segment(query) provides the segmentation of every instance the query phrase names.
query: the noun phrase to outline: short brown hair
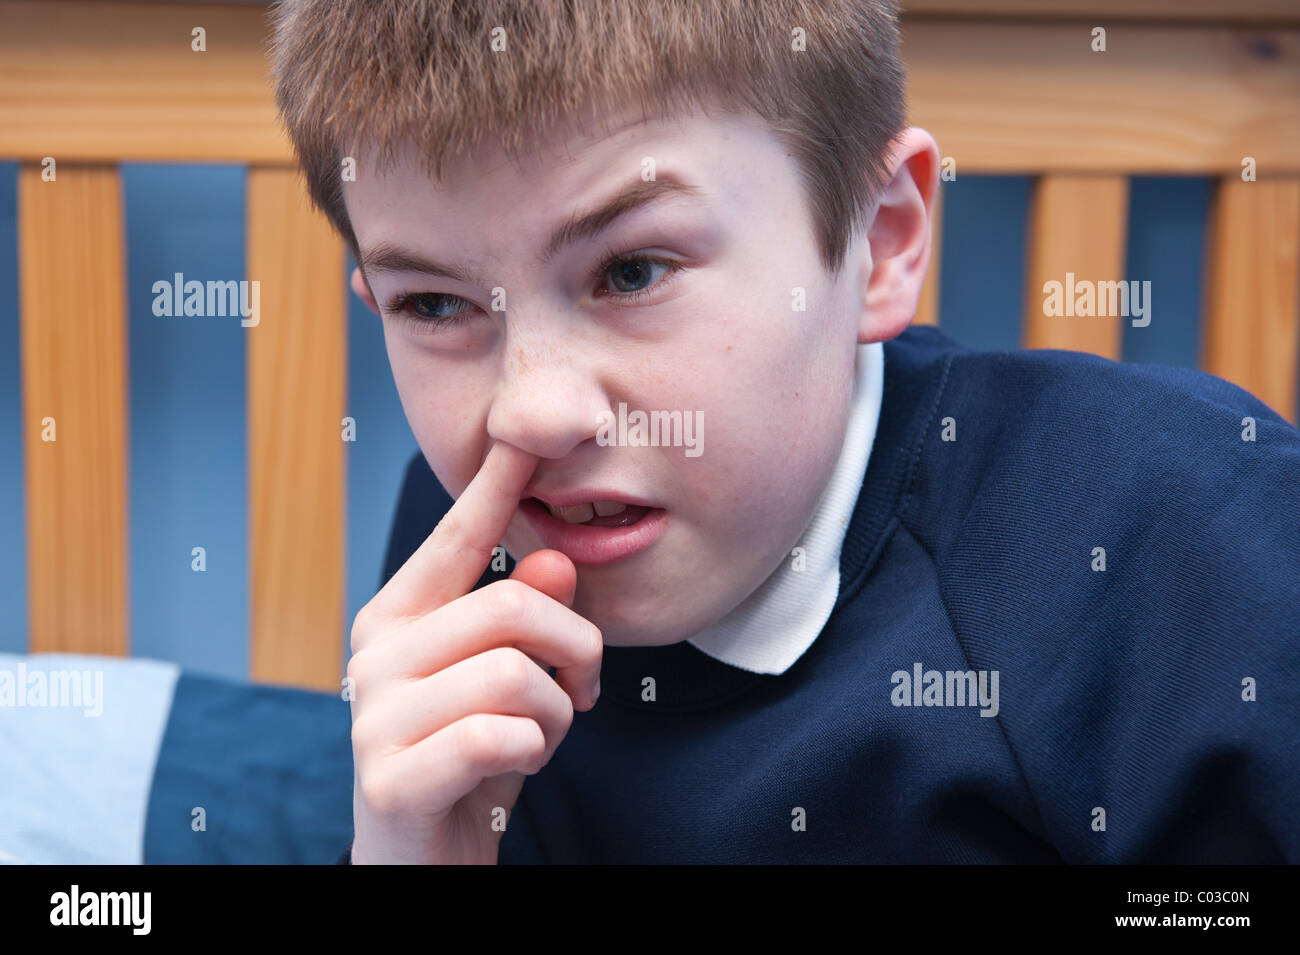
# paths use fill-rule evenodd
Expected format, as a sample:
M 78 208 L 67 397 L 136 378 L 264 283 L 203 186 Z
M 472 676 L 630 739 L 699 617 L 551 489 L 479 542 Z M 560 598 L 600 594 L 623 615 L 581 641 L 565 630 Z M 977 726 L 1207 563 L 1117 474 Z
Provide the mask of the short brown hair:
M 315 202 L 359 255 L 342 196 L 341 165 L 348 146 L 363 142 L 375 150 L 381 170 L 391 163 L 396 145 L 409 138 L 419 148 L 429 175 L 440 182 L 445 156 L 474 147 L 487 132 L 497 133 L 510 157 L 529 133 L 545 135 L 550 123 L 570 116 L 585 100 L 619 103 L 638 101 L 647 115 L 671 116 L 672 111 L 719 101 L 725 108 L 750 108 L 762 116 L 799 162 L 824 265 L 838 273 L 854 231 L 885 182 L 886 148 L 904 126 L 904 72 L 900 57 L 896 5 L 890 0 L 285 0 L 275 7 L 272 58 L 276 100 Z M 506 50 L 493 52 L 493 36 L 505 38 Z

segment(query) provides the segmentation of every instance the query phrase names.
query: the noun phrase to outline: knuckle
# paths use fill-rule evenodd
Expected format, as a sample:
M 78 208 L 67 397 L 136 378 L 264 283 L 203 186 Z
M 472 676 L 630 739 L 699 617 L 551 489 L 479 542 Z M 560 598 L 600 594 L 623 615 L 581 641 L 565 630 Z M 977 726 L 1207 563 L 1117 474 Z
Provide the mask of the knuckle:
M 568 693 L 563 693 L 562 702 L 563 715 L 562 722 L 561 734 L 567 733 L 572 724 L 575 713 L 575 709 L 571 698 Z
M 483 714 L 474 714 L 460 722 L 458 745 L 462 760 L 469 765 L 476 766 L 497 763 L 503 754 L 505 742 L 495 722 Z
M 372 753 L 378 748 L 381 742 L 374 728 L 374 721 L 362 716 L 356 719 L 353 724 L 351 734 L 353 750 L 359 756 Z
M 465 537 L 465 524 L 454 511 L 448 510 L 436 525 L 431 536 L 436 540 L 450 539 L 457 541 Z
M 398 814 L 402 808 L 402 787 L 396 783 L 390 774 L 380 774 L 372 772 L 357 780 L 362 800 L 371 811 L 380 816 L 390 816 Z
M 352 712 L 356 713 L 361 704 L 361 696 L 359 689 L 367 678 L 364 674 L 367 668 L 360 653 L 349 658 L 345 669 L 346 683 L 352 706 Z
M 530 721 L 534 739 L 528 752 L 526 764 L 528 768 L 526 775 L 531 775 L 541 770 L 549 761 L 548 747 L 544 732 L 535 721 Z
M 528 602 L 528 598 L 525 592 L 528 588 L 517 580 L 505 580 L 491 584 L 492 598 L 488 605 L 494 622 L 503 626 L 517 625 L 522 621 L 525 615 Z
M 370 608 L 370 604 L 367 604 L 358 612 L 353 621 L 350 633 L 350 649 L 354 655 L 364 648 L 370 635 L 373 631 L 372 618 L 374 613 Z
M 533 672 L 537 669 L 523 652 L 513 647 L 502 647 L 485 654 L 484 669 L 485 688 L 490 698 L 504 702 L 517 699 L 525 695 L 531 687 L 533 679 Z
M 364 665 L 361 661 L 361 653 L 355 650 L 353 654 L 348 661 L 345 670 L 345 674 L 351 686 L 355 688 L 360 681 Z

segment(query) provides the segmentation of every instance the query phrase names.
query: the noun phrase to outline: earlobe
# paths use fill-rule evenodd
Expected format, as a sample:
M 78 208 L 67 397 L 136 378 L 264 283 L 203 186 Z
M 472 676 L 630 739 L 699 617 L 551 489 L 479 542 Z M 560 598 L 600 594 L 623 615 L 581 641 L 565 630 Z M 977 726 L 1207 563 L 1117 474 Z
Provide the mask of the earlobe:
M 893 176 L 882 192 L 867 235 L 870 271 L 863 290 L 863 310 L 859 327 L 858 343 L 886 341 L 902 333 L 914 318 L 930 259 L 931 213 L 939 181 L 939 153 L 934 139 L 923 129 L 913 127 L 904 131 L 894 142 L 890 160 Z
M 350 283 L 352 289 L 357 296 L 362 299 L 371 310 L 377 315 L 379 315 L 379 310 L 367 284 L 360 268 L 356 266 L 352 273 Z

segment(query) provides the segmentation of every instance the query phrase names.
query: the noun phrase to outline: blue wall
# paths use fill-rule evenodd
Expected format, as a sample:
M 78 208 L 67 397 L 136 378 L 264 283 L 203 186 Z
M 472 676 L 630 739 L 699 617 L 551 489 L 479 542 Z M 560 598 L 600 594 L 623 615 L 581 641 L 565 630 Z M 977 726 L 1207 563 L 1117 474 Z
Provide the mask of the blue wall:
M 131 636 L 133 654 L 173 660 L 196 670 L 243 679 L 248 672 L 247 475 L 244 336 L 238 321 L 169 319 L 153 317 L 151 284 L 176 272 L 203 278 L 244 278 L 244 168 L 237 166 L 156 165 L 124 165 L 130 343 L 130 536 Z M 1029 182 L 1026 178 L 965 176 L 945 184 L 940 314 L 945 332 L 973 347 L 1016 348 L 1020 338 Z M 351 619 L 377 589 L 385 543 L 405 463 L 416 450 L 388 368 L 379 320 L 349 292 L 349 371 L 347 411 L 357 421 L 357 441 L 347 447 L 347 617 L 340 638 L 340 661 L 346 660 Z M 1206 179 L 1137 178 L 1132 187 L 1127 278 L 1153 281 L 1152 324 L 1137 330 L 1125 324 L 1124 359 L 1196 367 L 1205 218 L 1212 185 Z M 0 653 L 26 649 L 26 605 L 15 228 L 15 163 L 0 163 L 0 442 L 11 451 L 0 459 L 0 599 L 8 610 L 0 627 Z M 191 547 L 206 548 L 207 573 L 191 572 Z
M 241 166 L 124 164 L 122 168 L 127 251 L 127 297 L 129 340 L 129 538 L 130 634 L 132 655 L 172 660 L 194 670 L 244 680 L 248 671 L 248 532 L 245 332 L 238 320 L 165 318 L 154 316 L 152 284 L 177 272 L 198 279 L 245 279 L 245 169 Z M 339 635 L 341 666 L 346 659 L 351 620 L 378 587 L 387 535 L 405 464 L 417 447 L 403 414 L 387 361 L 379 320 L 349 291 L 349 375 L 346 413 L 357 420 L 357 442 L 347 444 L 346 621 Z M 8 609 L 0 626 L 0 652 L 25 652 L 27 626 L 16 236 L 16 163 L 0 163 L 0 442 L 12 451 L 0 457 L 0 599 Z M 206 572 L 191 570 L 193 547 L 205 548 Z M 334 278 L 346 289 L 346 274 Z
M 240 677 L 248 673 L 248 631 L 245 332 L 238 320 L 169 318 L 154 316 L 152 284 L 180 272 L 188 278 L 244 279 L 244 173 L 241 166 L 123 165 L 127 245 L 129 356 L 130 641 L 133 655 L 177 660 L 194 669 Z M 204 547 L 206 572 L 193 572 L 191 550 Z

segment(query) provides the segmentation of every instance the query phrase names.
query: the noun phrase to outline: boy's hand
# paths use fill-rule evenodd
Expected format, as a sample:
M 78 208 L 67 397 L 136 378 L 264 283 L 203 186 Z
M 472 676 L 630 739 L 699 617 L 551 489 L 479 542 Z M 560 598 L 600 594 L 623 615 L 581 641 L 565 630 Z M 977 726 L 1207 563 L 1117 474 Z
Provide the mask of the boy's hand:
M 538 551 L 519 563 L 510 579 L 471 592 L 503 535 L 538 458 L 497 441 L 471 483 L 427 539 L 354 620 L 348 673 L 353 687 L 354 813 L 353 863 L 496 863 L 503 824 L 519 795 L 525 775 L 537 772 L 548 762 L 571 725 L 574 709 L 590 710 L 598 690 L 603 641 L 598 628 L 569 609 L 576 586 L 576 568 L 559 551 Z M 558 668 L 554 680 L 536 661 Z

